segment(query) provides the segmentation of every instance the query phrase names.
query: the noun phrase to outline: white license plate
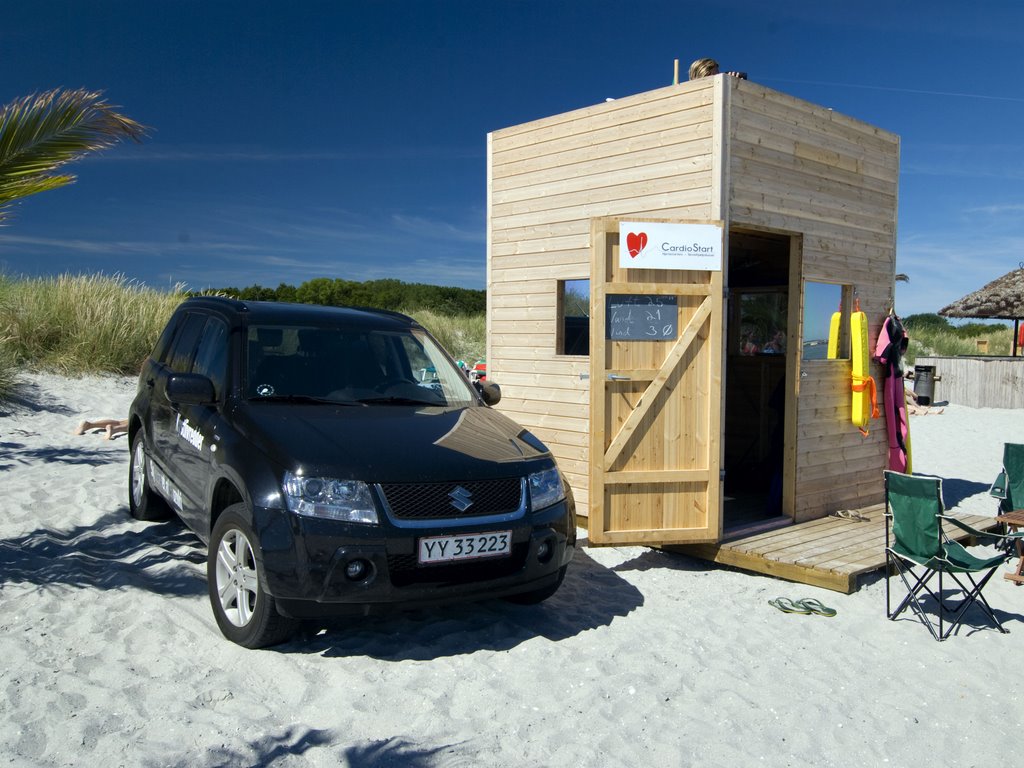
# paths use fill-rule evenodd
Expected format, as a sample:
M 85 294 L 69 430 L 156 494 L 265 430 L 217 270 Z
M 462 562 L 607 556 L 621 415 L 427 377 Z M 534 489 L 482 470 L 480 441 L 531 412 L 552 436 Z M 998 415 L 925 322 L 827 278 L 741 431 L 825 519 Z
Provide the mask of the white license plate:
M 431 537 L 419 539 L 418 560 L 420 564 L 428 564 L 482 558 L 508 556 L 511 552 L 511 530 L 481 533 Z

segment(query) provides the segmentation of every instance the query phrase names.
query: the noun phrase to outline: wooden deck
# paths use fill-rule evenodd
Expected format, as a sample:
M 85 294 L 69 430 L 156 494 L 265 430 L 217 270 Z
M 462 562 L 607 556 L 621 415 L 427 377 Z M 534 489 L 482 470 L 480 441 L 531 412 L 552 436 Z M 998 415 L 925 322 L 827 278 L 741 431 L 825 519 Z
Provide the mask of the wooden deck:
M 884 504 L 856 510 L 869 520 L 863 521 L 829 517 L 743 536 L 717 544 L 674 546 L 665 549 L 731 566 L 788 580 L 817 586 L 849 594 L 857 589 L 859 576 L 885 568 L 885 525 Z M 958 518 L 979 530 L 991 530 L 999 525 L 993 517 L 963 515 Z M 946 532 L 950 537 L 961 541 L 968 538 L 961 530 L 946 524 Z

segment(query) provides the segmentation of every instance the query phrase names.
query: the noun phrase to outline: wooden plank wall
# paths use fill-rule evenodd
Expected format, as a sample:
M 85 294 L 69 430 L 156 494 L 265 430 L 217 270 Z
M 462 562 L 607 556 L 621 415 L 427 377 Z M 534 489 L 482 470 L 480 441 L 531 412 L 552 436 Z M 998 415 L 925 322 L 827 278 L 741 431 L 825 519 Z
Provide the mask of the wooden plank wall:
M 492 133 L 489 138 L 488 194 L 488 377 L 502 386 L 502 400 L 498 408 L 531 430 L 551 448 L 573 487 L 580 512 L 585 515 L 589 505 L 587 460 L 589 399 L 589 357 L 556 355 L 558 280 L 590 279 L 590 227 L 592 218 L 614 216 L 710 219 L 715 191 L 712 150 L 715 92 L 723 87 L 718 77 L 632 96 Z
M 802 278 L 853 286 L 869 321 L 872 342 L 892 302 L 899 153 L 898 137 L 848 117 L 746 81 L 719 76 L 633 96 L 498 131 L 488 137 L 488 365 L 490 378 L 503 386 L 503 400 L 498 407 L 550 445 L 573 486 L 581 511 L 587 510 L 587 440 L 589 399 L 588 358 L 557 355 L 557 281 L 589 278 L 589 220 L 605 216 L 694 219 L 725 218 L 729 227 L 792 234 L 800 239 Z M 876 421 L 866 439 L 850 423 L 850 362 L 806 362 L 793 379 L 791 397 L 798 405 L 793 506 L 798 522 L 838 509 L 879 503 L 883 495 L 879 479 L 886 455 L 884 422 Z M 722 184 L 726 184 L 725 212 L 719 209 Z
M 934 383 L 932 403 L 946 402 L 972 407 L 1003 408 L 1024 408 L 1024 357 L 972 357 L 919 357 L 914 364 L 920 366 L 933 366 L 940 379 Z
M 748 82 L 730 80 L 728 123 L 729 226 L 759 228 L 801 235 L 803 279 L 852 285 L 869 320 L 869 340 L 873 343 L 893 297 L 899 144 L 897 136 L 827 109 Z M 850 361 L 810 361 L 802 364 L 791 394 L 799 402 L 796 430 L 795 520 L 807 520 L 840 508 L 867 506 L 883 499 L 881 476 L 887 456 L 884 421 L 875 421 L 866 439 L 850 424 Z M 876 381 L 881 383 L 878 366 L 872 366 Z

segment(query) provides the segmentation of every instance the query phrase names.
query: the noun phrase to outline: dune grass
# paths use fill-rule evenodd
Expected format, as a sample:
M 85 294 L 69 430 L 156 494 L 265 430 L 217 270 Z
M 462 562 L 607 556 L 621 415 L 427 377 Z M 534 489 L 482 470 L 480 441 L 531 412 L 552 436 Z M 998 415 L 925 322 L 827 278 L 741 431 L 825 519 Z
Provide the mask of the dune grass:
M 0 275 L 0 401 L 9 395 L 19 370 L 46 370 L 72 375 L 91 373 L 133 374 L 137 372 L 143 359 L 149 354 L 174 309 L 186 296 L 182 286 L 171 292 L 156 291 L 121 276 L 63 274 L 55 277 L 17 278 Z M 486 322 L 483 315 L 450 316 L 427 310 L 416 310 L 412 315 L 433 334 L 452 355 L 471 364 L 485 355 Z
M 8 389 L 18 368 L 48 370 L 74 375 L 102 372 L 129 374 L 138 371 L 142 360 L 149 353 L 173 310 L 184 297 L 183 291 L 159 292 L 118 276 L 64 274 L 54 277 L 15 279 L 0 275 L 0 388 L 6 380 Z
M 8 398 L 15 385 L 17 368 L 11 351 L 8 345 L 4 343 L 2 338 L 0 338 L 0 403 Z
M 975 332 L 975 335 L 965 336 L 953 330 L 922 328 L 914 328 L 910 330 L 910 339 L 907 355 L 907 361 L 912 364 L 916 358 L 926 356 L 1009 356 L 1012 352 L 1012 329 L 1002 326 L 992 326 L 992 330 Z
M 486 350 L 486 319 L 484 315 L 443 315 L 430 310 L 416 310 L 411 312 L 406 312 L 430 332 L 455 359 L 466 361 L 470 366 L 478 360 L 484 358 Z

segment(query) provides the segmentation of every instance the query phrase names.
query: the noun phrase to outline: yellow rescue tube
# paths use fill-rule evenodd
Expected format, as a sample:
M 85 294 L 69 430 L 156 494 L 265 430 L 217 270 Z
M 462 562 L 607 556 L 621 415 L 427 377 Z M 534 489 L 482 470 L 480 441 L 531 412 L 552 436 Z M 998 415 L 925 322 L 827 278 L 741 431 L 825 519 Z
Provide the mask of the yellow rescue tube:
M 827 353 L 827 359 L 838 359 L 838 354 L 839 339 L 841 318 L 842 313 L 837 311 L 831 317 L 829 331 Z
M 852 423 L 859 428 L 866 429 L 876 405 L 875 384 L 870 374 L 870 354 L 868 340 L 868 324 L 866 314 L 862 311 L 856 311 L 851 314 L 852 374 Z

